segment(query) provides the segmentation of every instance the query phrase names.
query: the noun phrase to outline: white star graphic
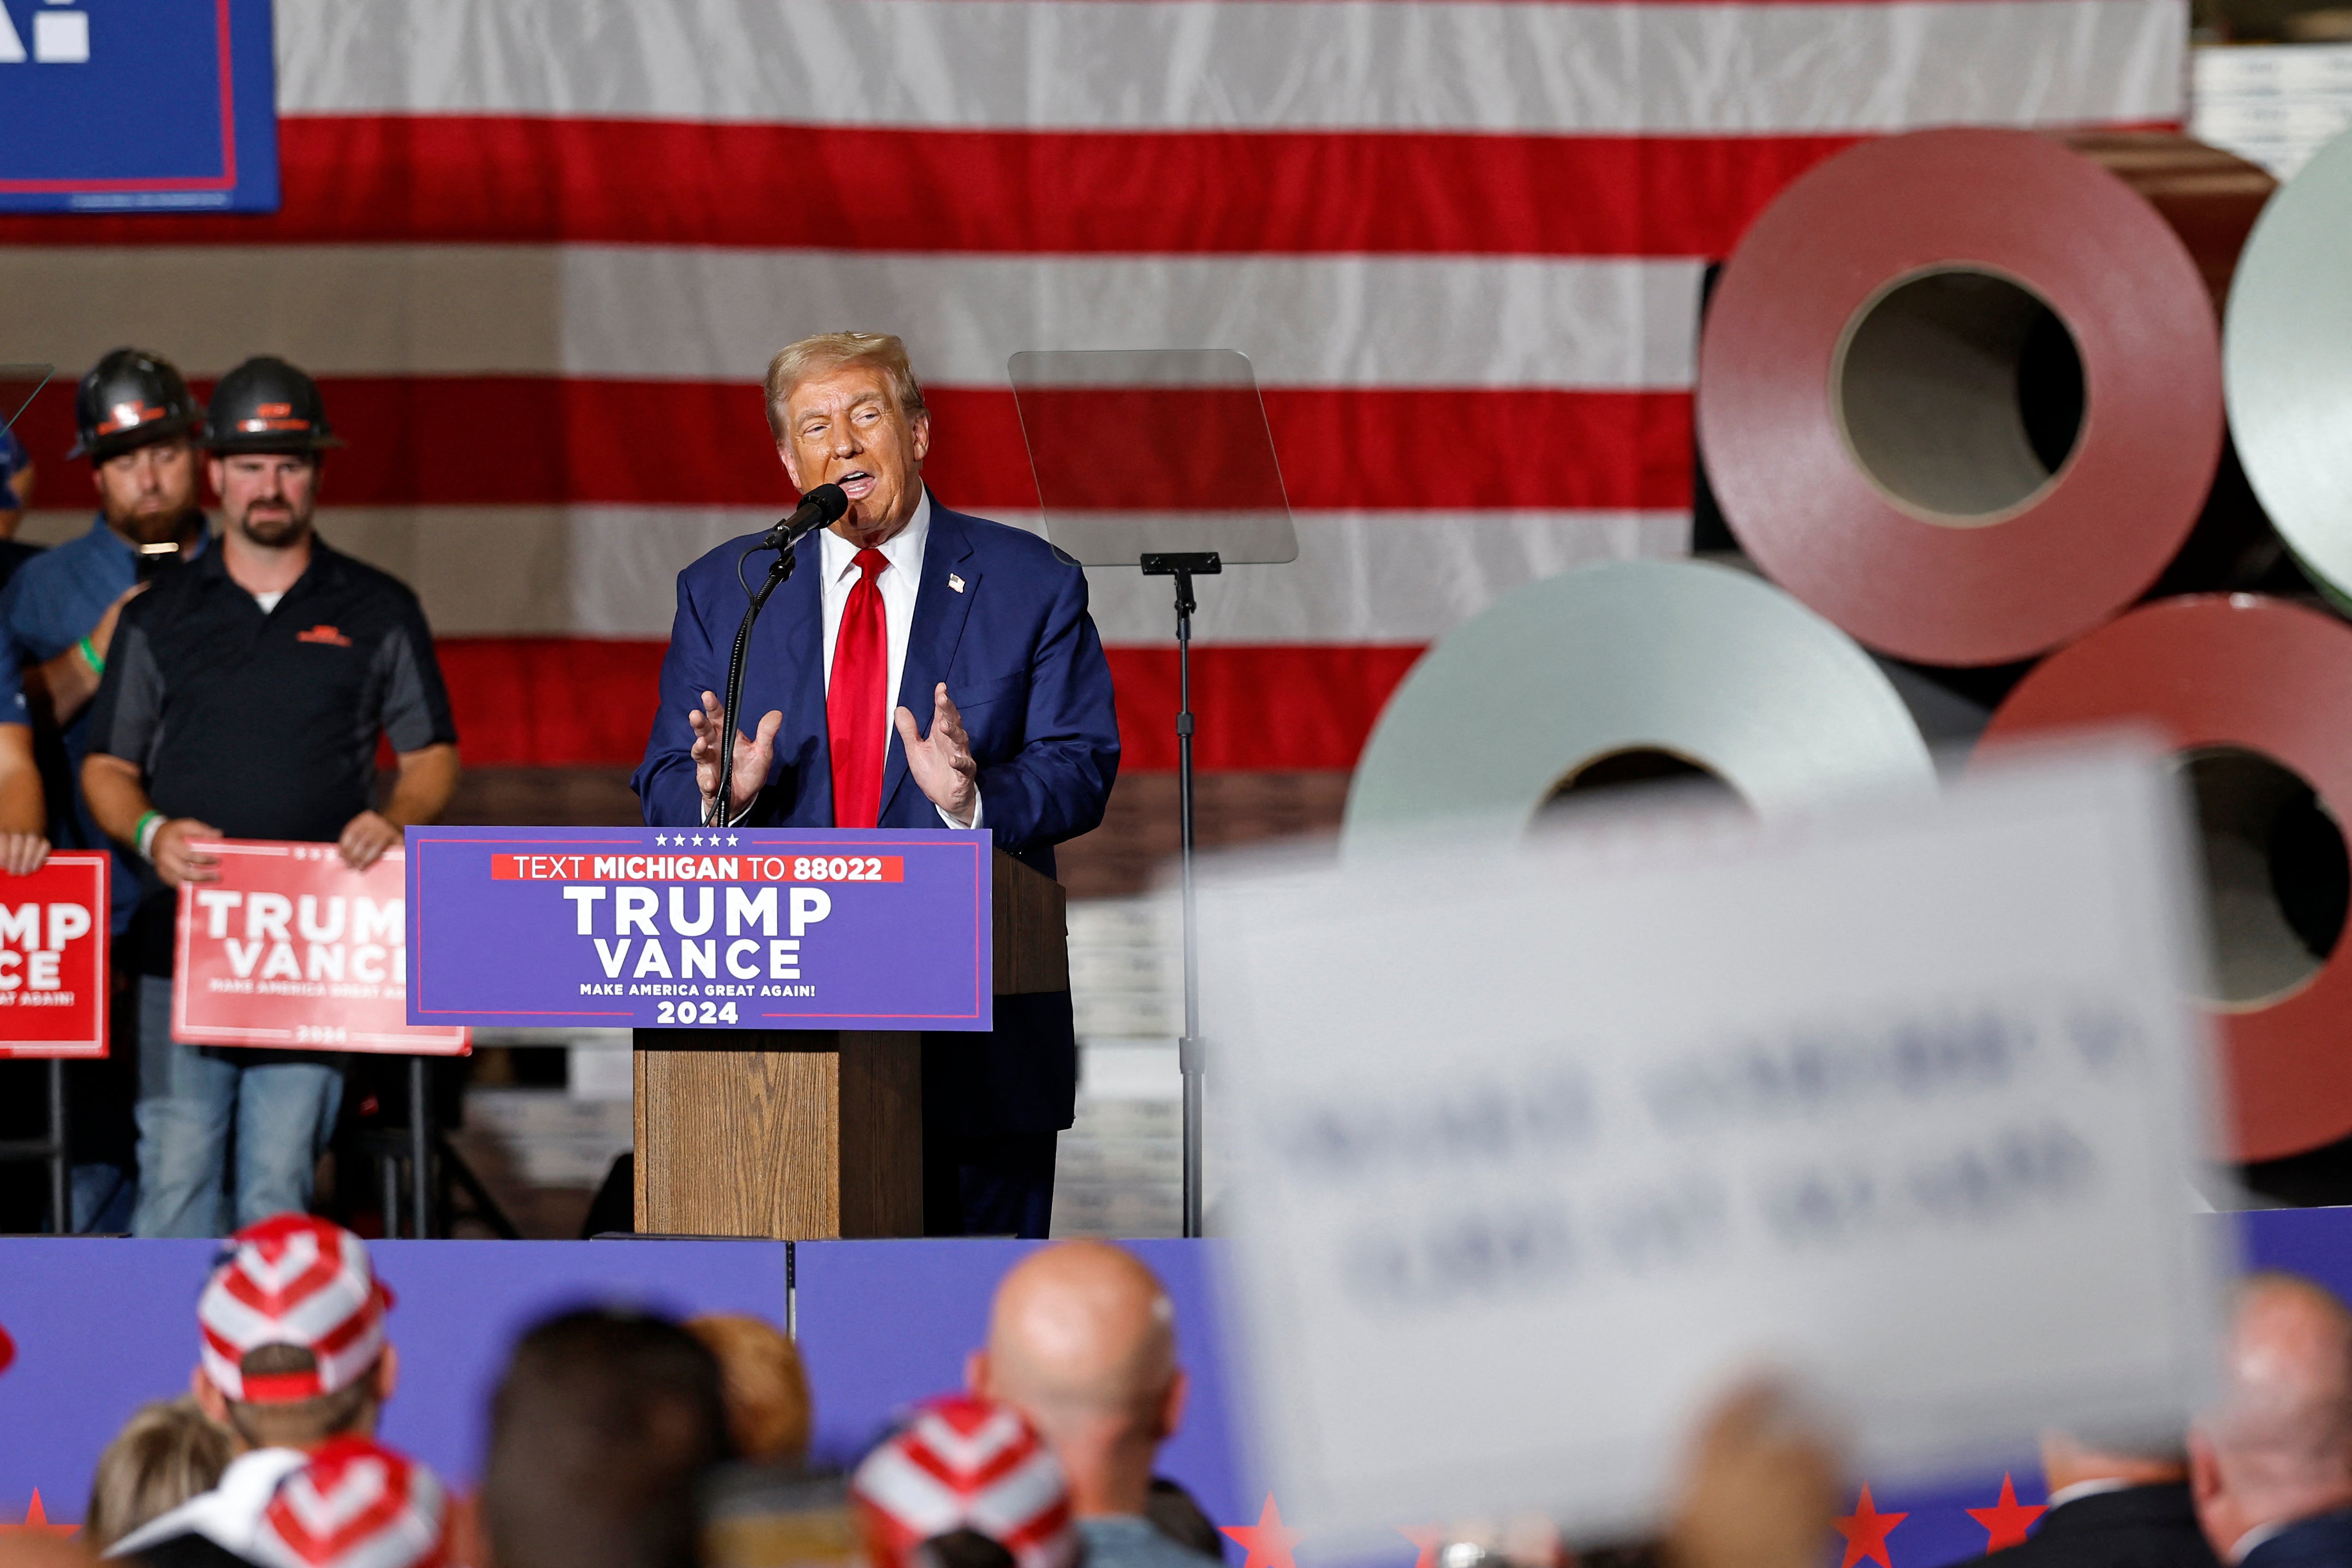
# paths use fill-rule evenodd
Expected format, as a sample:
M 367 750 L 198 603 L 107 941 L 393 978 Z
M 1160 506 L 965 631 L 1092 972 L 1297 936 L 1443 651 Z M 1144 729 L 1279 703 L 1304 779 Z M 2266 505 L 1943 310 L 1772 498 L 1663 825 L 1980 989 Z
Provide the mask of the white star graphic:
M 704 841 L 703 834 L 698 833 L 692 836 L 692 842 L 697 845 L 701 845 Z
M 740 841 L 738 835 L 730 833 L 727 839 L 727 842 L 730 847 L 738 844 Z
M 669 841 L 667 835 L 657 834 L 656 841 L 657 845 L 667 845 Z

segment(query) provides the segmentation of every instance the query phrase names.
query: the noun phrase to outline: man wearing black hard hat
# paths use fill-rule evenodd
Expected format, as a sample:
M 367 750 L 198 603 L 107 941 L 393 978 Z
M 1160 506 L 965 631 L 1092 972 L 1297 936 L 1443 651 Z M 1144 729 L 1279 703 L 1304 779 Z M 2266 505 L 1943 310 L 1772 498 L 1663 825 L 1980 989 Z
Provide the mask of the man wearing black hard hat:
M 310 1204 L 314 1165 L 341 1103 L 341 1060 L 314 1053 L 195 1047 L 170 1038 L 173 916 L 179 887 L 217 880 L 216 860 L 189 848 L 189 840 L 219 837 L 336 842 L 346 863 L 362 870 L 399 842 L 404 825 L 432 821 L 446 804 L 457 774 L 455 733 L 428 628 L 415 596 L 395 579 L 329 548 L 311 528 L 325 450 L 338 446 L 315 383 L 285 361 L 259 356 L 232 370 L 216 387 L 201 437 L 226 526 L 213 549 L 126 604 L 92 712 L 82 785 L 98 822 L 141 858 L 143 893 L 131 943 L 140 967 L 139 1197 L 131 1228 L 140 1236 L 215 1236 Z M 389 800 L 373 807 L 378 737 L 388 737 L 400 767 Z M 236 1126 L 236 1170 L 226 1170 L 230 1126 Z
M 70 787 L 86 750 L 87 707 L 99 685 L 121 608 L 159 564 L 202 552 L 207 530 L 198 502 L 195 434 L 204 415 L 176 367 L 160 356 L 125 347 L 110 352 L 80 381 L 76 398 L 77 442 L 68 455 L 89 460 L 100 513 L 83 535 L 23 563 L 0 597 L 0 628 L 16 645 L 33 712 L 62 738 L 63 759 L 50 800 L 51 837 L 59 847 L 106 848 L 109 842 Z M 136 897 L 133 867 L 125 860 L 116 867 L 116 932 L 123 930 Z
M 206 522 L 199 507 L 195 435 L 203 413 L 178 370 L 162 356 L 127 346 L 107 353 L 81 380 L 75 397 L 77 441 L 69 455 L 89 460 L 99 513 L 82 535 L 25 560 L 0 593 L 0 632 L 11 646 L 0 657 L 12 672 L 20 666 L 46 789 L 47 839 L 61 849 L 113 848 L 89 810 L 76 782 L 87 750 L 89 706 L 108 661 L 121 608 L 156 569 L 205 549 Z M 116 1007 L 114 1049 L 110 1060 L 70 1064 L 73 1230 L 121 1231 L 129 1226 L 133 1191 L 132 1103 L 136 1093 L 136 1008 Z M 113 873 L 113 929 L 119 951 L 137 900 L 140 883 L 133 862 L 118 850 Z

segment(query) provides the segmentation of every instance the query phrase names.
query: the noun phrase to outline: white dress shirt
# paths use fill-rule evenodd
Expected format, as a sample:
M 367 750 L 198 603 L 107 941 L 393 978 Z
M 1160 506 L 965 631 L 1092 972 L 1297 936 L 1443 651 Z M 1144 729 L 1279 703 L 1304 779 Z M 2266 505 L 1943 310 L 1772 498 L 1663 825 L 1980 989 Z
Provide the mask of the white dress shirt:
M 926 486 L 906 528 L 877 548 L 890 564 L 875 578 L 886 621 L 887 671 L 883 702 L 885 777 L 891 753 L 901 747 L 895 722 L 931 517 L 931 505 Z M 824 675 L 829 695 L 835 651 L 848 597 L 863 576 L 855 561 L 860 549 L 828 528 L 821 533 L 822 594 Z M 942 821 L 953 828 L 978 828 L 982 821 L 976 786 L 971 821 L 962 823 L 938 807 Z M 919 733 L 928 734 L 935 705 L 928 693 L 914 714 Z

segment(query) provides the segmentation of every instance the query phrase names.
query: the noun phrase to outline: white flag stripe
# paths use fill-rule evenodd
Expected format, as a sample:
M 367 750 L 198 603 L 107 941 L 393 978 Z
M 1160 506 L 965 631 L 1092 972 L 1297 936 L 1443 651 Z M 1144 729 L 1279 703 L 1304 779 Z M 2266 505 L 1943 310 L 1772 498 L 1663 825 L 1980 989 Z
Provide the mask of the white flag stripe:
M 1973 0 L 1892 4 L 1539 4 L 1518 0 L 707 0 L 684 7 L 617 0 L 406 0 L 401 5 L 278 0 L 279 98 L 283 113 L 507 114 L 1013 130 L 1372 130 L 1675 134 L 1877 131 L 1947 123 L 2045 124 L 2171 119 L 2180 114 L 2187 7 L 2182 0 Z
M 774 350 L 805 334 L 850 327 L 897 332 L 909 342 L 920 377 L 941 385 L 1006 386 L 1009 355 L 1042 348 L 1228 347 L 1248 354 L 1262 385 L 1682 390 L 1693 381 L 1698 263 L 1624 259 L 1355 256 L 1139 257 L 925 255 L 601 246 L 289 246 L 35 247 L 10 253 L 0 335 L 12 356 L 79 371 L 114 346 L 131 341 L 170 356 L 190 374 L 217 374 L 257 351 L 278 352 L 316 375 L 510 374 L 739 382 L 756 386 Z
M 1235 567 L 1199 584 L 1195 637 L 1203 643 L 1417 643 L 1432 641 L 1522 583 L 1594 560 L 1677 555 L 1687 549 L 1689 517 L 1678 511 L 1298 513 L 1299 559 L 1282 566 Z M 676 571 L 712 547 L 773 523 L 773 508 L 456 507 L 323 509 L 319 528 L 331 543 L 400 576 L 418 591 L 436 632 L 446 636 L 560 636 L 666 640 L 672 625 Z M 1092 613 L 1107 643 L 1156 646 L 1172 635 L 1169 582 L 1124 568 L 1088 569 Z M 37 543 L 62 540 L 88 528 L 88 514 L 58 511 L 29 513 L 22 537 Z M 997 513 L 995 520 L 1035 528 L 1035 514 Z

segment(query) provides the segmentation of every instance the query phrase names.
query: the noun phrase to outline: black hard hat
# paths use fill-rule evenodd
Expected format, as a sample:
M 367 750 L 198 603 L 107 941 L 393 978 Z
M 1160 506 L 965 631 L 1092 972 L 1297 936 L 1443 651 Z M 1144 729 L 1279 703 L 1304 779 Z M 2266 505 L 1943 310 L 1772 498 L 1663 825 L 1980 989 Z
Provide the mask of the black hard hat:
M 135 448 L 190 432 L 201 423 L 203 415 L 178 370 L 163 359 L 130 347 L 110 351 L 80 381 L 76 397 L 77 442 L 68 455 L 102 462 Z
M 345 444 L 332 434 L 318 388 L 309 375 L 282 359 L 266 355 L 250 358 L 223 376 L 212 395 L 202 444 L 213 453 L 313 453 Z

